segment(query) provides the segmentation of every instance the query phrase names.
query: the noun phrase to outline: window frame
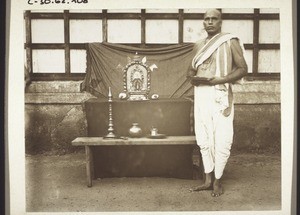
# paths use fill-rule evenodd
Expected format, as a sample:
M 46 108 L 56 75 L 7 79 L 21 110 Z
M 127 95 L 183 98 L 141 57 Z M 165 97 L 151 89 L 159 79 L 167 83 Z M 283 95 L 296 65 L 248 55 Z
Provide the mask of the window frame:
M 178 13 L 146 13 L 146 9 L 141 9 L 139 13 L 108 13 L 106 9 L 99 13 L 78 13 L 65 10 L 62 12 L 48 13 L 38 13 L 30 11 L 25 11 L 24 16 L 25 21 L 26 39 L 24 46 L 26 53 L 26 65 L 32 80 L 81 80 L 85 77 L 86 73 L 71 73 L 70 56 L 70 50 L 75 49 L 82 50 L 86 50 L 86 43 L 70 43 L 70 20 L 75 19 L 85 20 L 92 19 L 102 19 L 102 41 L 106 43 L 108 39 L 107 24 L 108 19 L 127 19 L 132 20 L 137 19 L 141 21 L 141 44 L 124 44 L 127 45 L 142 47 L 158 47 L 170 44 L 146 44 L 146 20 L 178 20 L 178 44 L 184 44 L 183 40 L 184 36 L 184 20 L 203 20 L 204 13 L 184 13 L 184 9 L 178 9 Z M 255 8 L 253 13 L 222 13 L 222 20 L 253 20 L 253 43 L 245 43 L 244 46 L 246 50 L 252 50 L 252 73 L 248 73 L 246 77 L 247 80 L 255 80 L 260 79 L 265 80 L 280 79 L 280 73 L 258 73 L 258 54 L 260 50 L 280 50 L 280 43 L 259 43 L 259 20 L 279 20 L 279 13 L 260 13 L 260 9 Z M 65 73 L 33 73 L 32 68 L 32 49 L 63 49 L 65 53 Z M 64 43 L 32 43 L 32 35 L 31 20 L 35 19 L 64 19 Z

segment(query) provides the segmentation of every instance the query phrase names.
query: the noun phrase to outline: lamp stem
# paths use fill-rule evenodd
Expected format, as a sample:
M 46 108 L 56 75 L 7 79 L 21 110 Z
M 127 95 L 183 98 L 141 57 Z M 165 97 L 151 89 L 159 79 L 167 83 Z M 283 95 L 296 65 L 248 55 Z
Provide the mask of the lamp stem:
M 108 134 L 104 137 L 107 138 L 116 138 L 116 135 L 112 132 L 114 132 L 113 124 L 112 109 L 112 97 L 111 88 L 109 87 L 108 99 L 109 107 L 109 117 L 108 130 Z

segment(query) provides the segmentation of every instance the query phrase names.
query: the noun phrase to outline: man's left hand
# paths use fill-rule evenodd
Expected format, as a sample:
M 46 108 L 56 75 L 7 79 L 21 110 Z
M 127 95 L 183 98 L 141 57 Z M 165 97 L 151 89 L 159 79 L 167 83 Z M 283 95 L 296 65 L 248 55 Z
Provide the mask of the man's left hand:
M 224 77 L 214 77 L 209 80 L 210 85 L 215 85 L 222 84 L 226 83 L 226 81 Z

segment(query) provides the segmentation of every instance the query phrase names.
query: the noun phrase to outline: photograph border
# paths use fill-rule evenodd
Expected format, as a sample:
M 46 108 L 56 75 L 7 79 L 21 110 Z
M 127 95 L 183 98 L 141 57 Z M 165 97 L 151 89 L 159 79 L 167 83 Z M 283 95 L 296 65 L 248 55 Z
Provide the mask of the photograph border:
M 8 81 L 6 95 L 6 114 L 5 125 L 7 129 L 5 145 L 8 152 L 6 158 L 9 164 L 8 169 L 8 177 L 9 191 L 7 191 L 9 196 L 9 214 L 52 214 L 54 213 L 36 212 L 26 212 L 25 170 L 25 130 L 24 113 L 25 107 L 24 96 L 24 58 L 24 25 L 23 12 L 26 10 L 34 10 L 79 9 L 83 10 L 102 9 L 114 9 L 153 8 L 170 8 L 170 0 L 159 0 L 155 1 L 145 0 L 130 0 L 126 1 L 118 0 L 111 2 L 103 0 L 88 0 L 88 4 L 52 5 L 28 5 L 28 1 L 18 0 L 11 0 L 10 4 L 7 2 L 7 18 L 8 22 L 7 31 L 7 41 L 8 67 L 6 75 Z M 271 4 L 273 8 L 280 8 L 280 39 L 281 71 L 286 71 L 281 76 L 280 82 L 281 86 L 281 173 L 282 192 L 281 194 L 282 204 L 282 209 L 279 211 L 231 211 L 230 214 L 273 214 L 291 214 L 292 192 L 292 182 L 294 146 L 295 94 L 294 47 L 293 39 L 292 4 L 292 0 L 285 1 L 275 0 L 246 0 L 238 4 L 233 0 L 225 1 L 191 0 L 187 2 L 186 0 L 177 0 L 172 2 L 172 8 L 268 8 Z M 209 211 L 199 212 L 183 212 L 187 214 L 229 214 L 225 211 Z M 80 212 L 80 214 L 124 214 L 124 212 Z M 59 212 L 55 214 L 79 214 L 76 212 Z M 144 214 L 153 214 L 154 212 L 142 212 Z M 128 214 L 141 213 L 141 212 L 128 212 Z M 155 212 L 157 214 L 161 214 L 166 212 Z

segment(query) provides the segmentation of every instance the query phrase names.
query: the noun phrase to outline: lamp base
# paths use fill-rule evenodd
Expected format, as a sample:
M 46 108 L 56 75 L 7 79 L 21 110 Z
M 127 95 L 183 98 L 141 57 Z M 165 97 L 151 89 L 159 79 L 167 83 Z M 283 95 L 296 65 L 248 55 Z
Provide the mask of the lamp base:
M 108 133 L 106 136 L 102 137 L 105 139 L 115 139 L 118 137 L 113 133 L 112 132 Z

